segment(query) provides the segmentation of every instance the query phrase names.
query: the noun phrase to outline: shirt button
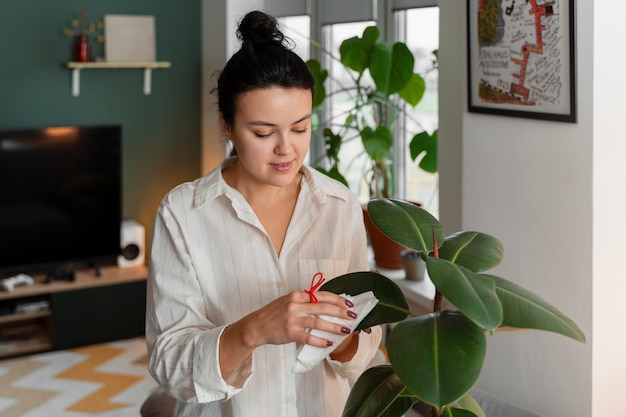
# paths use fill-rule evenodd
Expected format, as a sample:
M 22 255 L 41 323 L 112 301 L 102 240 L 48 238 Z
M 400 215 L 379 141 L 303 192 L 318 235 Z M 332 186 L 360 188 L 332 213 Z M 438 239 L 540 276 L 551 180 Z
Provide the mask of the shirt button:
M 275 282 L 277 283 L 275 284 L 277 288 L 282 289 L 286 286 L 285 285 L 282 281 L 277 281 L 279 282 Z

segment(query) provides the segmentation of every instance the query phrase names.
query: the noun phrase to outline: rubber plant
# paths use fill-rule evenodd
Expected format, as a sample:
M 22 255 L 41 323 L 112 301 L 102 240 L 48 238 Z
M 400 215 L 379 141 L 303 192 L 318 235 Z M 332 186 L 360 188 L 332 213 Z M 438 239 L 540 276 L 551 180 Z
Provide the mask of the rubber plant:
M 426 262 L 428 274 L 436 289 L 432 313 L 416 316 L 412 314 L 400 289 L 393 281 L 375 272 L 364 271 L 341 276 L 327 282 L 319 289 L 353 295 L 372 290 L 380 302 L 357 328 L 361 329 L 384 323 L 397 323 L 388 335 L 387 348 L 390 364 L 371 368 L 362 374 L 354 386 L 348 398 L 343 417 L 401 416 L 420 400 L 430 405 L 431 417 L 481 417 L 485 415 L 476 402 L 468 394 L 480 375 L 485 357 L 487 338 L 498 331 L 508 328 L 536 329 L 553 332 L 584 343 L 585 335 L 577 325 L 560 310 L 539 296 L 503 278 L 485 272 L 502 262 L 504 252 L 502 242 L 487 234 L 474 231 L 464 231 L 446 236 L 440 222 L 424 209 L 408 202 L 392 199 L 373 199 L 367 206 L 374 224 L 390 238 L 407 247 L 419 252 Z
M 368 26 L 360 37 L 354 37 L 344 40 L 340 46 L 338 59 L 326 51 L 318 43 L 313 42 L 342 66 L 351 81 L 347 86 L 337 82 L 338 88 L 327 93 L 325 86 L 328 74 L 319 61 L 312 59 L 307 62 L 315 79 L 314 108 L 320 108 L 326 99 L 343 92 L 349 96 L 350 108 L 340 114 L 332 114 L 320 123 L 325 139 L 325 164 L 317 164 L 317 169 L 347 185 L 349 185 L 339 167 L 341 146 L 347 141 L 360 139 L 369 162 L 364 174 L 372 198 L 386 198 L 394 195 L 391 153 L 395 127 L 399 115 L 405 112 L 406 106 L 413 108 L 421 101 L 425 90 L 425 82 L 421 75 L 414 73 L 414 56 L 405 43 L 397 42 L 393 44 L 379 40 L 379 29 L 375 26 Z M 431 173 L 437 172 L 437 131 L 430 133 L 423 131 L 417 132 L 410 142 L 410 152 L 413 162 L 422 154 L 419 167 Z

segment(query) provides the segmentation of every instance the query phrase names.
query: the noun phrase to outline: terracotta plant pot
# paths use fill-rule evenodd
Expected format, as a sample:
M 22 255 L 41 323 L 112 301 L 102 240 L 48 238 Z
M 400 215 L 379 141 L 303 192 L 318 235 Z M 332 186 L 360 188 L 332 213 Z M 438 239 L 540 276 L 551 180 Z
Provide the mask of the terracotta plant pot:
M 403 265 L 401 256 L 401 252 L 407 248 L 393 241 L 385 235 L 374 225 L 369 216 L 367 209 L 367 204 L 362 205 L 365 224 L 370 243 L 374 253 L 374 259 L 377 266 L 384 269 L 402 269 Z

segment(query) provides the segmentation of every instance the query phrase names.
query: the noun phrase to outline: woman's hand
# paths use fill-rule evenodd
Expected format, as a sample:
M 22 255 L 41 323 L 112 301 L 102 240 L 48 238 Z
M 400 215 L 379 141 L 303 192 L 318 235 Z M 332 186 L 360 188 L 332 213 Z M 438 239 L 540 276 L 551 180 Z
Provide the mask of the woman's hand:
M 324 348 L 332 345 L 332 341 L 312 335 L 309 330 L 316 329 L 340 335 L 346 335 L 350 333 L 350 329 L 339 324 L 330 322 L 317 317 L 322 315 L 352 320 L 356 318 L 356 314 L 351 310 L 353 306 L 351 302 L 343 297 L 333 293 L 324 291 L 315 292 L 318 303 L 311 303 L 309 295 L 303 291 L 294 291 L 271 302 L 265 306 L 230 325 L 225 329 L 220 340 L 220 353 L 219 358 L 223 377 L 227 377 L 238 365 L 250 355 L 256 347 L 268 344 L 280 345 L 294 342 L 298 344 L 307 344 L 318 347 Z
M 318 317 L 322 315 L 352 320 L 356 318 L 356 314 L 349 309 L 354 306 L 350 301 L 334 293 L 322 291 L 315 293 L 318 303 L 311 303 L 309 295 L 303 291 L 295 291 L 277 299 L 243 319 L 249 319 L 246 341 L 249 345 L 255 347 L 267 344 L 284 344 L 292 342 L 299 344 L 307 344 L 318 347 L 328 347 L 330 342 L 326 339 L 311 335 L 310 330 L 316 329 L 338 334 L 350 334 L 350 329 L 339 324 L 329 322 Z

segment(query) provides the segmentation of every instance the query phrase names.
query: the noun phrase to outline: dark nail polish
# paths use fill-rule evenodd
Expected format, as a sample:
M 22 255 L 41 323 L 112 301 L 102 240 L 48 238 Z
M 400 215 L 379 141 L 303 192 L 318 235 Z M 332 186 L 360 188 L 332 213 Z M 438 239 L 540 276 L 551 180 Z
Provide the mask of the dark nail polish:
M 350 329 L 346 327 L 342 327 L 341 329 L 342 333 L 346 334 L 350 334 L 351 330 Z
M 354 305 L 351 301 L 346 299 L 345 302 L 346 305 L 351 308 L 355 306 Z
M 357 315 L 356 313 L 352 311 L 348 311 L 348 313 L 347 313 L 350 318 L 354 319 L 358 316 Z
M 327 347 L 329 347 L 333 345 L 333 342 L 329 340 L 328 339 L 326 343 Z

